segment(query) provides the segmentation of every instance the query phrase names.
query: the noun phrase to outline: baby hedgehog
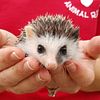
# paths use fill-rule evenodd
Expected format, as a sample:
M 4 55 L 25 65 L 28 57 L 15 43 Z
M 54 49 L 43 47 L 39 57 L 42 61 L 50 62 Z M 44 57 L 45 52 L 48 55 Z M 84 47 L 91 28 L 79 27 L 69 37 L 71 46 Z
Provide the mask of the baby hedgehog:
M 71 59 L 78 59 L 79 57 L 78 43 L 79 35 L 79 29 L 78 27 L 74 27 L 71 20 L 67 19 L 62 15 L 51 15 L 45 14 L 47 15 L 37 17 L 37 18 L 24 27 L 24 28 L 21 33 L 21 35 L 17 44 L 15 45 L 18 47 L 23 49 L 27 55 L 28 56 L 32 56 L 38 60 L 41 64 L 42 66 L 48 70 L 56 69 L 58 66 L 64 64 L 64 62 L 65 62 Z M 54 96 L 55 96 L 55 92 L 57 88 L 52 88 L 50 89 L 49 90 L 49 95 Z

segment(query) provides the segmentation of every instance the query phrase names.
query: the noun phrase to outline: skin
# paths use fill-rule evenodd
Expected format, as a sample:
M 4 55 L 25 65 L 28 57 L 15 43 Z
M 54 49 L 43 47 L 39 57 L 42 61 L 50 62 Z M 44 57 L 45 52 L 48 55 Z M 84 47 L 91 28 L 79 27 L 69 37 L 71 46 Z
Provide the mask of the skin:
M 60 90 L 65 92 L 74 93 L 80 90 L 85 91 L 99 91 L 100 89 L 100 85 L 99 87 L 100 82 L 99 73 L 100 59 L 99 54 L 100 56 L 100 36 L 94 38 L 88 41 L 80 41 L 80 48 L 82 48 L 84 56 L 83 60 L 82 58 L 82 63 L 79 63 L 79 61 L 71 61 L 67 63 L 62 67 L 59 67 L 59 68 L 55 70 L 51 70 L 49 73 L 48 70 L 41 68 L 38 61 L 36 59 L 29 57 L 25 57 L 25 53 L 22 50 L 12 46 L 13 44 L 17 39 L 17 38 L 10 33 L 6 31 L 2 30 L 0 30 L 0 90 L 2 91 L 6 90 L 15 93 L 20 94 L 25 93 L 29 93 L 34 92 L 45 86 L 50 82 L 51 78 L 52 77 L 60 88 Z M 89 76 L 87 79 L 87 75 L 89 75 L 90 74 L 85 72 L 87 71 L 88 73 L 88 69 L 92 77 Z M 62 77 L 60 78 L 58 80 L 58 77 Z M 6 35 L 9 34 L 8 36 Z M 89 81 L 87 80 L 90 79 Z M 66 83 L 68 84 L 63 84 Z M 95 78 L 94 76 L 95 74 Z
M 95 36 L 97 37 L 92 38 L 90 42 L 88 40 L 86 43 L 87 46 L 84 45 L 86 44 L 83 44 L 84 50 L 88 55 L 91 55 L 89 56 L 93 58 L 90 59 L 93 59 L 95 62 L 94 68 L 95 78 L 93 82 L 91 82 L 93 83 L 88 86 L 80 89 L 83 91 L 91 92 L 94 91 L 100 91 L 100 36 Z
M 23 93 L 25 93 L 34 92 L 43 87 L 51 80 L 51 78 L 47 70 L 43 69 L 40 70 L 39 64 L 38 61 L 37 61 L 33 58 L 26 57 L 25 59 L 25 54 L 22 50 L 15 47 L 12 47 L 12 43 L 11 42 L 15 43 L 14 42 L 18 39 L 10 33 L 6 31 L 2 30 L 0 30 L 0 61 L 0 89 L 1 91 L 5 90 L 20 94 Z M 24 86 L 27 86 L 25 89 Z M 8 36 L 6 35 L 9 34 Z M 11 38 L 8 38 L 9 37 Z M 45 76 L 47 77 L 44 77 Z

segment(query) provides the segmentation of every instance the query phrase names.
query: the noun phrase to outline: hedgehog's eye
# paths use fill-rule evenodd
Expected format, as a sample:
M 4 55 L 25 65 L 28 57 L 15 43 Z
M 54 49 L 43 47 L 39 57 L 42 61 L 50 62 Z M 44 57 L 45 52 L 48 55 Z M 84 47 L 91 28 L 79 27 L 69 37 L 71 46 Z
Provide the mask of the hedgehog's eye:
M 66 55 L 67 51 L 66 45 L 62 46 L 64 47 L 61 47 L 59 51 L 60 55 Z
M 37 52 L 41 54 L 45 52 L 45 47 L 44 46 L 39 44 L 37 50 Z

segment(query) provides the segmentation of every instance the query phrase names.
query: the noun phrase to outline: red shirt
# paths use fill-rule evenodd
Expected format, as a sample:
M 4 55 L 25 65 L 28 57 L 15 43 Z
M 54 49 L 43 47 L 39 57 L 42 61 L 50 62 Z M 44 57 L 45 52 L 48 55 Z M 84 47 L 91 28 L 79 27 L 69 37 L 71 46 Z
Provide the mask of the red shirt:
M 100 35 L 100 17 L 99 10 L 100 0 L 52 0 L 54 1 L 50 0 L 0 0 L 0 28 L 3 29 L 7 30 L 15 34 L 16 35 L 20 34 L 20 30 L 18 30 L 22 28 L 28 23 L 26 22 L 30 21 L 35 18 L 39 15 L 42 15 L 46 13 L 53 14 L 62 14 L 72 19 L 75 26 L 79 26 L 80 28 L 80 38 L 83 39 L 89 39 L 96 35 Z M 59 92 L 55 98 L 48 97 L 47 92 L 45 89 L 43 89 L 35 93 L 18 95 L 11 93 L 6 92 L 0 93 L 0 100 L 22 100 L 20 99 L 27 100 L 61 100 L 59 99 L 66 100 L 100 100 L 100 93 L 98 92 L 89 93 L 79 92 L 75 94 L 71 94 Z

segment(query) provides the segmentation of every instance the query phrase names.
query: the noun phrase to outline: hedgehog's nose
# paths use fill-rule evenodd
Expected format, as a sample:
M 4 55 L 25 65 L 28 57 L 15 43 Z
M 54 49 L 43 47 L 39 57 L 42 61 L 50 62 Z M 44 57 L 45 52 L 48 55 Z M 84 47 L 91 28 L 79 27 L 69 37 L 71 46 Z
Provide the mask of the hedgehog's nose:
M 46 69 L 51 70 L 55 70 L 57 68 L 57 64 L 48 64 L 46 67 Z
M 49 55 L 45 62 L 45 64 L 44 64 L 46 69 L 51 70 L 55 70 L 57 68 L 58 64 L 55 56 L 54 55 L 50 55 L 50 57 Z

